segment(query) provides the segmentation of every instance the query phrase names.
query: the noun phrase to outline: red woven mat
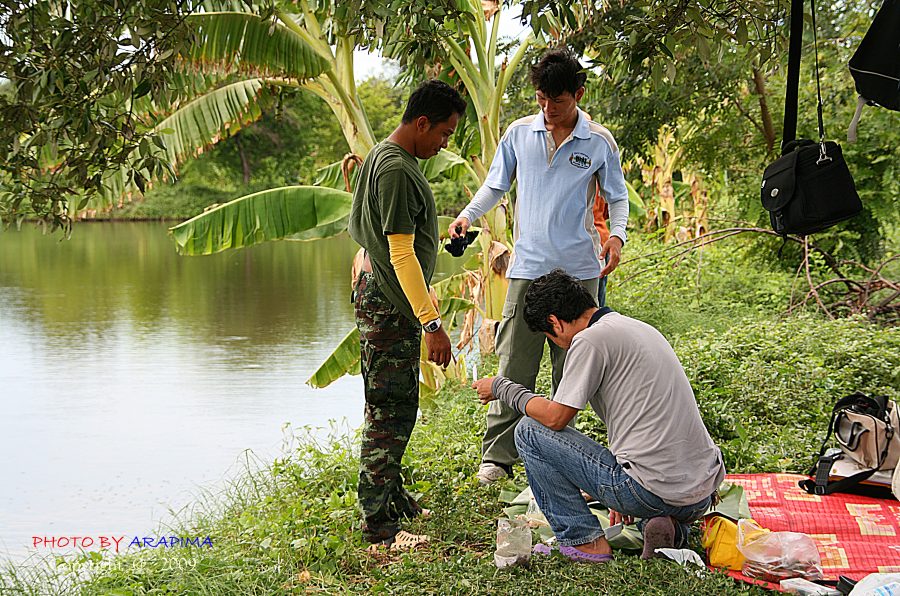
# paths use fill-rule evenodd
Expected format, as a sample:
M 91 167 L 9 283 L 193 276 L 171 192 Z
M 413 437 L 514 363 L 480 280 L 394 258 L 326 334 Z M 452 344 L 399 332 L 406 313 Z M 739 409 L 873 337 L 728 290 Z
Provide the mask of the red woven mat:
M 761 526 L 770 530 L 802 532 L 811 536 L 818 547 L 825 579 L 836 580 L 841 574 L 857 580 L 872 572 L 895 573 L 900 572 L 900 501 L 837 493 L 824 496 L 810 495 L 798 487 L 798 482 L 808 477 L 794 474 L 736 474 L 727 476 L 726 480 L 744 488 L 752 516 Z M 732 571 L 731 576 L 753 583 L 757 583 Z

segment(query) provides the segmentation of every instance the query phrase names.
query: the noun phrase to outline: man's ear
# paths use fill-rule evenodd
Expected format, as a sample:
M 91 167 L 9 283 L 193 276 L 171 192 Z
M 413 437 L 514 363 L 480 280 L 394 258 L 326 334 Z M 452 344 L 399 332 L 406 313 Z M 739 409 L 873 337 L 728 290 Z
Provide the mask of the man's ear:
M 418 132 L 423 133 L 428 131 L 432 126 L 430 121 L 427 116 L 421 115 L 416 120 L 416 125 Z
M 553 337 L 557 337 L 562 330 L 561 322 L 559 320 L 556 316 L 551 314 L 549 315 L 547 320 L 551 327 L 549 332 Z
M 583 86 L 576 90 L 574 97 L 576 102 L 576 103 L 581 100 L 585 92 L 585 88 Z

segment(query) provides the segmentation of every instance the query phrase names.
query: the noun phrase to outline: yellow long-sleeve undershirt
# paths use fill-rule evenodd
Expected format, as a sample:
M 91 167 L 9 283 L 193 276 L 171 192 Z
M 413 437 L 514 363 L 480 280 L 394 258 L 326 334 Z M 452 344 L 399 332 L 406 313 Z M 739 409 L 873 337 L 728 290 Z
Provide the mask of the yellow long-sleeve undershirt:
M 387 236 L 389 247 L 390 262 L 394 269 L 401 287 L 412 308 L 415 315 L 422 324 L 426 323 L 439 318 L 439 314 L 432 303 L 420 264 L 415 254 L 414 247 L 414 234 L 391 234 Z

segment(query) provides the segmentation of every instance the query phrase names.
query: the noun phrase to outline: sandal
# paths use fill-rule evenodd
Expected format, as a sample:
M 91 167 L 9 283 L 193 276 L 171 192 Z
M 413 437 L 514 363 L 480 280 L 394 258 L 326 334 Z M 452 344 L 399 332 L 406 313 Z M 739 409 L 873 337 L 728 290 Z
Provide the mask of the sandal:
M 393 540 L 389 547 L 391 551 L 401 551 L 412 550 L 421 546 L 429 542 L 429 536 L 425 535 L 417 535 L 404 531 L 399 531 L 393 538 Z
M 367 554 L 374 555 L 380 554 L 382 547 L 386 547 L 389 551 L 401 551 L 412 550 L 429 542 L 429 536 L 425 535 L 417 535 L 404 531 L 399 531 L 395 536 L 371 544 L 365 549 Z
M 584 552 L 572 546 L 560 546 L 559 549 L 560 553 L 571 560 L 576 562 L 587 563 L 607 563 L 613 560 L 613 554 L 593 554 Z

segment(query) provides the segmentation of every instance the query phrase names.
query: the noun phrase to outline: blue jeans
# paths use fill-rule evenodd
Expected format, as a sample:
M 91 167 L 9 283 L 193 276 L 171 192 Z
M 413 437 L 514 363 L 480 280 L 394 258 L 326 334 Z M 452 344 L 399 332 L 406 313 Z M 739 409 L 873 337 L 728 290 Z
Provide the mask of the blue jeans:
M 597 305 L 601 308 L 606 306 L 606 290 L 608 278 L 609 277 L 605 276 L 599 279 L 599 285 L 597 299 Z
M 711 503 L 712 495 L 691 506 L 671 506 L 630 477 L 608 449 L 579 432 L 569 427 L 556 431 L 549 429 L 536 420 L 525 417 L 518 425 L 515 434 L 516 447 L 524 462 L 529 484 L 541 511 L 547 519 L 560 545 L 575 546 L 589 543 L 604 535 L 598 519 L 590 510 L 578 489 L 582 489 L 606 507 L 635 518 L 640 518 L 639 529 L 652 517 L 671 516 L 675 523 L 675 546 L 680 547 L 686 543 L 691 523 L 702 517 Z

